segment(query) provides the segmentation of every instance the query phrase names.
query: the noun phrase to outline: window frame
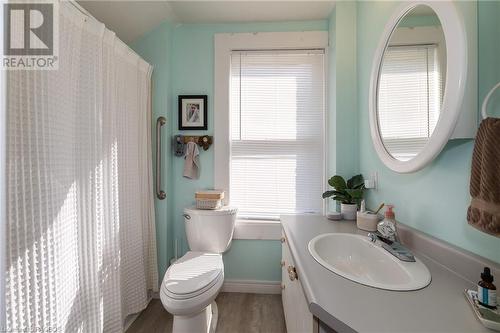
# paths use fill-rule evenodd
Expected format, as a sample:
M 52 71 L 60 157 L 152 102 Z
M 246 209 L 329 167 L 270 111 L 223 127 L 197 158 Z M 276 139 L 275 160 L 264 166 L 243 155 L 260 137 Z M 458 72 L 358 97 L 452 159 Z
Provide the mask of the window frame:
M 231 160 L 230 111 L 231 52 L 241 50 L 282 50 L 305 49 L 324 49 L 325 93 L 325 128 L 328 121 L 328 107 L 326 94 L 328 83 L 327 77 L 328 69 L 328 31 L 304 31 L 302 32 L 273 32 L 251 33 L 219 33 L 214 36 L 214 107 L 214 159 L 214 188 L 225 190 L 224 204 L 228 204 L 230 200 L 230 166 Z M 236 220 L 235 239 L 278 239 L 281 232 L 280 222 L 275 220 L 259 220 L 258 223 L 248 220 Z M 324 149 L 324 173 L 327 169 L 327 149 Z M 328 141 L 328 131 L 324 128 L 325 148 Z M 323 214 L 327 206 L 323 202 Z M 322 176 L 326 180 L 326 173 Z

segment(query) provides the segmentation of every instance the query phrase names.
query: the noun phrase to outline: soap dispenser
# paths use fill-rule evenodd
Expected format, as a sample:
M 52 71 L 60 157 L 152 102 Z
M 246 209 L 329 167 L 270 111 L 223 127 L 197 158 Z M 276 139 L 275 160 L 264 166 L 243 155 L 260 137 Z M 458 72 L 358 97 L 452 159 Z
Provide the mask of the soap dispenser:
M 392 205 L 384 205 L 386 206 L 385 217 L 382 221 L 378 223 L 377 227 L 377 231 L 385 238 L 391 241 L 397 241 L 396 230 L 396 224 L 395 215 L 393 210 L 394 206 Z

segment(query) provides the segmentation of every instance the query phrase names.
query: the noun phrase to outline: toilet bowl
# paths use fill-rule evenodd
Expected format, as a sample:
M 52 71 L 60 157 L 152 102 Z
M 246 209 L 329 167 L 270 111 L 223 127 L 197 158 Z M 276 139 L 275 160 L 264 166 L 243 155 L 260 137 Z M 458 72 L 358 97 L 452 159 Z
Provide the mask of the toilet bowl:
M 232 239 L 237 210 L 232 208 L 224 207 L 218 210 L 199 210 L 192 208 L 185 209 L 184 214 L 187 238 L 190 249 L 186 254 L 169 267 L 163 279 L 160 291 L 160 298 L 165 309 L 174 316 L 172 333 L 186 332 L 193 333 L 201 332 L 206 333 L 215 332 L 218 314 L 217 307 L 215 300 L 222 287 L 224 280 L 224 269 L 222 255 L 230 246 Z

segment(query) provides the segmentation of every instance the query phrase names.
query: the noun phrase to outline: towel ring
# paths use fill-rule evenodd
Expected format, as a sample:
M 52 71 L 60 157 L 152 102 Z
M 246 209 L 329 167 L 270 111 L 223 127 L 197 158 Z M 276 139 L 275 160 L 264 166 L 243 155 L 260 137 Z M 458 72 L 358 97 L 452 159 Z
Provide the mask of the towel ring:
M 500 82 L 498 82 L 489 92 L 486 96 L 484 100 L 482 105 L 482 109 L 481 114 L 482 114 L 482 118 L 485 119 L 488 117 L 487 112 L 487 108 L 489 100 L 491 96 L 494 92 L 496 89 L 500 87 Z

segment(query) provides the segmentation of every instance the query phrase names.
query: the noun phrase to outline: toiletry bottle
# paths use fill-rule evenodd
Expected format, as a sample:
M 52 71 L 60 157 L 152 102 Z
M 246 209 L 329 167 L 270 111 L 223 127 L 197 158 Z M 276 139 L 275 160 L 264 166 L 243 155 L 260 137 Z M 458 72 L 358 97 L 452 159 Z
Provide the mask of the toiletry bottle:
M 385 205 L 387 208 L 385 212 L 385 217 L 382 221 L 378 223 L 377 227 L 377 231 L 385 238 L 390 240 L 391 241 L 396 241 L 396 226 L 395 215 L 393 211 L 393 205 Z
M 496 309 L 497 305 L 496 287 L 493 283 L 494 278 L 493 278 L 488 267 L 485 267 L 483 273 L 481 273 L 481 278 L 482 280 L 478 282 L 478 301 L 481 305 L 491 309 Z

